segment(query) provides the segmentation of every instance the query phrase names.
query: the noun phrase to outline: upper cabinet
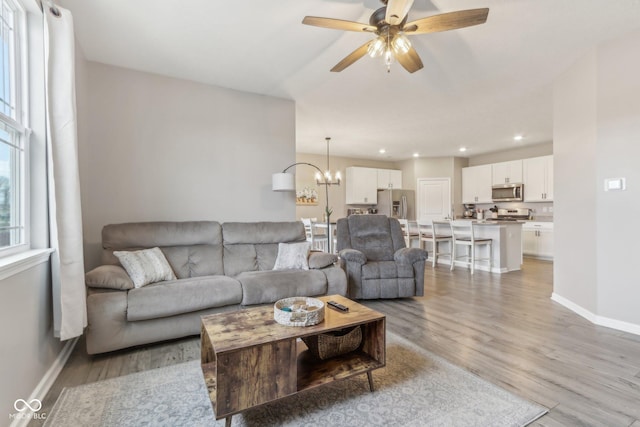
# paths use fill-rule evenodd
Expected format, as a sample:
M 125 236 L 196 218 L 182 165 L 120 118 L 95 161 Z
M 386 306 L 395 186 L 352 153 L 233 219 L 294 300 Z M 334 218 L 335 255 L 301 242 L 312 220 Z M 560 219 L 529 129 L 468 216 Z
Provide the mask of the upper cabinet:
M 462 170 L 462 193 L 463 203 L 492 203 L 492 197 L 491 191 L 492 183 L 492 165 L 482 165 L 480 166 L 476 166 L 464 168 Z
M 553 201 L 553 155 L 525 159 L 523 161 L 524 202 L 542 202 Z
M 492 164 L 492 185 L 523 183 L 523 160 L 517 160 L 515 161 L 511 161 Z
M 402 170 L 377 169 L 377 189 L 402 189 Z
M 378 169 L 373 168 L 355 167 L 348 167 L 346 170 L 346 204 L 367 204 L 372 205 L 377 203 Z

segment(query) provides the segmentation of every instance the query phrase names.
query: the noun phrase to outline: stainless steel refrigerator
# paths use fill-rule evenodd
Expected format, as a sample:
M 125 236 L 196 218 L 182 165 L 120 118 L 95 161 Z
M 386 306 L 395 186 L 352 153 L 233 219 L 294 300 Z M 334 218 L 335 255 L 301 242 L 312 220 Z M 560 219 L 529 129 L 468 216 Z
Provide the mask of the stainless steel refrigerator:
M 416 219 L 415 200 L 415 192 L 412 190 L 406 190 L 395 189 L 391 190 L 378 190 L 377 199 L 378 197 L 377 209 L 377 213 L 391 217 L 402 219 L 414 220 Z

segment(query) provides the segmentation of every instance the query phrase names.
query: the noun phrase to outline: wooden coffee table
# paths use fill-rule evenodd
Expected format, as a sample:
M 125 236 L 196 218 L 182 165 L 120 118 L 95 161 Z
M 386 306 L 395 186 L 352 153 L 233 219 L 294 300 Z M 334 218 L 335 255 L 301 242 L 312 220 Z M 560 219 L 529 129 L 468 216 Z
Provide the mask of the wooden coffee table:
M 332 300 L 349 307 L 349 312 L 342 312 L 325 305 L 325 320 L 317 325 L 306 327 L 283 326 L 274 321 L 273 306 L 266 306 L 202 317 L 201 350 L 201 366 L 214 411 L 217 419 L 226 418 L 226 426 L 230 426 L 232 415 L 253 407 L 335 381 L 367 373 L 370 388 L 373 392 L 371 371 L 385 366 L 385 316 L 338 294 L 317 298 L 325 302 Z M 322 361 L 312 358 L 304 344 L 299 338 L 316 335 L 362 324 L 363 343 L 360 350 Z

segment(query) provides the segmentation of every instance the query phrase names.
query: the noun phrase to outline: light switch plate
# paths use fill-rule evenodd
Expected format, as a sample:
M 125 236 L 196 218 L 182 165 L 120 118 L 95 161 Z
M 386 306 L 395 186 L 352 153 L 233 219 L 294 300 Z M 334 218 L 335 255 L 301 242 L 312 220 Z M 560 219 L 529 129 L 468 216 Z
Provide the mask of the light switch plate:
M 607 191 L 615 191 L 626 190 L 626 179 L 624 178 L 609 178 L 604 180 L 604 190 Z

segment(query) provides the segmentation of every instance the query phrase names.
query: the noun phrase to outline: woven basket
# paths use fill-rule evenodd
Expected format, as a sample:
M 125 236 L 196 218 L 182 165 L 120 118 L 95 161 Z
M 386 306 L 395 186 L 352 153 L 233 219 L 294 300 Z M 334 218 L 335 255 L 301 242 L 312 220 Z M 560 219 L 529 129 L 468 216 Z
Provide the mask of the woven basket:
M 325 303 L 320 300 L 308 297 L 292 297 L 279 300 L 274 304 L 274 319 L 279 323 L 286 326 L 309 326 L 318 324 L 324 320 Z M 293 311 L 290 310 L 296 306 L 301 306 L 306 309 L 296 309 Z
M 362 330 L 360 326 L 354 327 L 328 333 L 304 337 L 302 339 L 307 346 L 310 352 L 317 358 L 322 360 L 348 353 L 357 350 L 360 346 L 362 342 Z

